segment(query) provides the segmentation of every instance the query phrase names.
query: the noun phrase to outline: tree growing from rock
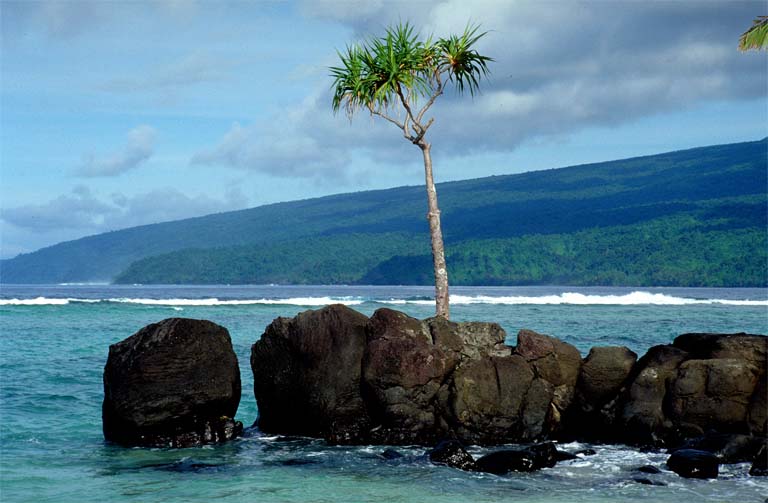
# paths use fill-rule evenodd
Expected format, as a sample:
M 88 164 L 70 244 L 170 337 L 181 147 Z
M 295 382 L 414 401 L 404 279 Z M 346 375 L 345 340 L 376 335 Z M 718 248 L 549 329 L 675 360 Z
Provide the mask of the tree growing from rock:
M 494 60 L 477 52 L 473 46 L 488 32 L 479 32 L 479 26 L 468 25 L 462 34 L 456 34 L 434 40 L 430 36 L 423 41 L 408 22 L 387 28 L 384 36 L 370 38 L 365 42 L 348 46 L 344 52 L 339 52 L 340 66 L 331 67 L 334 94 L 332 103 L 334 112 L 344 109 L 350 118 L 357 112 L 364 110 L 393 124 L 401 131 L 405 139 L 420 149 L 423 157 L 428 205 L 427 217 L 430 229 L 435 281 L 436 315 L 449 318 L 449 303 L 448 278 L 437 197 L 433 176 L 431 145 L 425 137 L 435 118 L 426 118 L 427 112 L 450 85 L 460 93 L 467 91 L 473 96 L 478 91 L 480 80 L 488 74 L 487 64 Z

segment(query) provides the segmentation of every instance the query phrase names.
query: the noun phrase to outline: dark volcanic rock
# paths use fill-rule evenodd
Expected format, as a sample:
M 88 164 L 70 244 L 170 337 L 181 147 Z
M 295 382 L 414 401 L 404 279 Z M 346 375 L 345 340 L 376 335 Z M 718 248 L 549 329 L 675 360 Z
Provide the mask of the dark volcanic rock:
M 332 305 L 319 310 L 302 312 L 293 319 L 278 318 L 269 325 L 259 341 L 252 345 L 251 366 L 254 376 L 254 389 L 259 411 L 258 425 L 263 431 L 287 434 L 323 437 L 334 443 L 357 443 L 368 437 L 369 420 L 360 390 L 361 378 L 361 363 L 366 344 L 365 329 L 368 317 L 342 305 Z
M 450 408 L 452 418 L 456 425 L 456 432 L 462 438 L 475 443 L 496 443 L 521 439 L 536 438 L 543 430 L 543 420 L 552 398 L 552 389 L 537 389 L 532 392 L 534 377 L 533 371 L 526 361 L 518 355 L 508 357 L 487 357 L 480 360 L 472 360 L 461 366 L 455 373 L 450 391 Z M 546 394 L 540 404 L 529 403 L 538 397 L 537 392 Z M 527 429 L 525 418 L 526 409 L 528 413 Z
M 558 429 L 561 415 L 570 405 L 573 399 L 582 361 L 580 353 L 575 347 L 556 338 L 534 332 L 530 330 L 521 330 L 518 334 L 518 338 L 514 353 L 523 357 L 533 368 L 536 376 L 544 380 L 553 387 L 553 413 L 550 419 L 550 429 L 554 430 Z
M 637 354 L 622 346 L 613 346 L 609 347 L 595 347 L 590 350 L 582 365 L 578 383 L 578 391 L 579 397 L 593 404 L 603 404 L 615 398 L 627 379 L 637 359 Z M 581 404 L 585 409 L 591 405 Z
M 378 309 L 370 319 L 367 328 L 367 343 L 363 359 L 363 386 L 374 423 L 382 427 L 373 430 L 373 439 L 378 442 L 399 444 L 429 442 L 442 435 L 435 404 L 438 391 L 460 360 L 460 341 L 450 337 L 433 339 L 429 324 L 390 309 Z M 443 334 L 452 332 L 444 329 Z
M 575 460 L 582 459 L 577 455 L 569 452 L 561 451 L 557 450 L 556 460 L 557 462 Z
M 711 429 L 721 433 L 739 433 L 766 436 L 766 359 L 768 340 L 765 336 L 745 334 L 685 334 L 675 339 L 673 346 L 655 346 L 637 363 L 629 380 L 628 391 L 622 395 L 617 427 L 626 434 L 626 442 L 656 445 L 674 445 L 684 440 L 700 436 Z
M 768 361 L 768 338 L 763 335 L 740 333 L 732 334 L 696 333 L 687 333 L 674 338 L 673 345 L 691 354 L 694 359 L 732 359 L 745 360 L 757 367 L 765 368 Z
M 620 436 L 614 429 L 618 404 L 617 399 L 623 390 L 638 356 L 626 347 L 593 347 L 583 362 L 576 389 L 573 403 L 566 415 L 565 422 L 566 435 L 576 438 L 604 441 L 611 441 Z
M 754 366 L 741 359 L 728 358 L 703 360 L 695 359 L 687 360 L 680 365 L 674 382 L 669 391 L 669 415 L 673 422 L 681 424 L 686 423 L 696 425 L 705 431 L 712 429 L 720 431 L 744 431 L 748 407 L 759 377 L 759 372 Z
M 695 478 L 706 479 L 717 478 L 719 469 L 719 460 L 714 454 L 704 451 L 692 449 L 682 449 L 672 453 L 670 457 L 667 461 L 668 468 L 684 478 Z
M 404 457 L 400 452 L 392 448 L 386 448 L 380 455 L 381 457 L 387 460 L 389 460 L 400 459 Z
M 537 333 L 530 330 L 521 330 L 518 334 L 518 342 L 513 351 L 527 360 L 534 368 L 539 376 L 556 386 L 564 385 L 575 386 L 581 365 L 581 357 L 577 349 L 571 345 L 553 337 Z
M 750 434 L 757 435 L 764 437 L 768 437 L 768 373 L 764 373 L 759 380 L 749 404 L 747 415 L 747 424 Z
M 429 458 L 432 463 L 445 465 L 463 470 L 475 470 L 475 459 L 469 454 L 461 443 L 455 440 L 446 440 L 439 443 L 427 453 Z
M 555 466 L 558 456 L 557 448 L 551 443 L 544 443 L 531 446 L 527 448 L 519 450 L 503 450 L 494 452 L 477 459 L 475 463 L 475 469 L 478 471 L 500 475 L 508 473 L 512 471 L 527 472 L 535 471 L 543 468 Z
M 654 481 L 650 479 L 643 477 L 634 477 L 632 480 L 637 483 L 645 485 L 658 486 L 666 486 L 666 484 L 662 482 L 658 481 Z
M 687 449 L 695 449 L 709 452 L 717 456 L 721 463 L 728 464 L 746 462 L 754 460 L 759 450 L 766 442 L 765 438 L 739 434 L 710 433 L 704 436 L 686 441 L 680 448 Z
M 750 476 L 768 476 L 768 444 L 763 444 L 761 448 L 756 455 L 753 462 L 749 472 Z
M 657 474 L 662 473 L 660 469 L 654 466 L 650 465 L 645 465 L 638 467 L 637 470 L 642 473 L 653 474 Z
M 635 365 L 624 401 L 617 419 L 618 427 L 622 429 L 625 442 L 654 445 L 662 443 L 674 425 L 666 416 L 664 406 L 667 390 L 676 377 L 678 366 L 688 357 L 688 353 L 675 347 L 665 345 L 652 347 Z
M 171 318 L 148 326 L 126 339 L 111 346 L 104 373 L 103 431 L 106 440 L 129 446 L 184 447 L 226 441 L 242 433 L 242 424 L 233 420 L 238 407 L 241 394 L 240 372 L 227 329 L 208 321 L 177 318 Z
M 765 437 L 768 433 L 768 337 L 746 333 L 729 334 L 693 333 L 681 335 L 675 339 L 673 345 L 689 352 L 692 357 L 685 367 L 680 369 L 679 384 L 673 392 L 673 419 L 678 422 L 695 423 L 704 429 L 748 433 Z
M 370 318 L 339 305 L 302 313 L 293 319 L 277 318 L 252 348 L 251 363 L 254 374 L 254 388 L 260 412 L 258 424 L 264 431 L 320 437 L 334 443 L 431 444 L 442 438 L 483 445 L 575 438 L 655 446 L 676 446 L 709 432 L 766 437 L 766 337 L 740 334 L 687 334 L 676 339 L 674 345 L 654 346 L 640 359 L 625 347 L 594 347 L 583 361 L 574 347 L 552 337 L 521 329 L 515 348 L 506 346 L 504 329 L 493 323 L 456 323 L 440 318 L 420 320 L 390 309 L 379 309 Z M 734 460 L 737 443 L 717 455 Z

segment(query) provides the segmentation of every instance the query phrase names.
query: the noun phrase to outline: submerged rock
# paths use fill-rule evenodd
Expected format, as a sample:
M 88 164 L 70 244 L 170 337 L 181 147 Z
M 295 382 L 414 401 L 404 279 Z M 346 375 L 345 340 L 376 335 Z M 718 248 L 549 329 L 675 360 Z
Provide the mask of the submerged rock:
M 241 394 L 240 372 L 227 329 L 208 321 L 179 318 L 171 318 L 148 326 L 126 339 L 111 346 L 104 372 L 103 431 L 106 440 L 128 446 L 169 447 L 185 447 L 226 441 L 242 434 L 242 424 L 234 420 Z
M 379 454 L 383 459 L 390 460 L 400 459 L 404 457 L 404 455 L 398 451 L 392 448 L 387 448 Z
M 557 462 L 558 456 L 558 452 L 553 443 L 545 443 L 531 446 L 524 449 L 516 450 L 503 450 L 494 452 L 477 459 L 475 463 L 475 468 L 477 471 L 501 475 L 514 471 L 523 472 L 529 472 L 548 467 L 553 467 Z
M 768 476 L 768 444 L 763 444 L 761 448 L 756 455 L 750 469 L 749 474 L 752 476 Z
M 666 484 L 660 481 L 654 481 L 648 478 L 642 477 L 633 477 L 632 480 L 637 483 L 644 485 L 659 486 L 666 486 Z
M 692 449 L 682 449 L 673 452 L 667 462 L 668 468 L 684 478 L 714 479 L 718 477 L 719 469 L 719 460 L 714 454 L 704 451 Z
M 727 434 L 711 432 L 704 436 L 689 440 L 683 443 L 679 448 L 695 449 L 709 452 L 717 456 L 721 463 L 728 464 L 746 462 L 754 460 L 761 447 L 765 445 L 767 439 L 758 437 L 740 434 Z
M 432 449 L 428 451 L 427 455 L 432 463 L 444 465 L 463 470 L 475 470 L 475 460 L 466 450 L 464 446 L 459 442 L 455 440 L 446 440 L 440 442 Z

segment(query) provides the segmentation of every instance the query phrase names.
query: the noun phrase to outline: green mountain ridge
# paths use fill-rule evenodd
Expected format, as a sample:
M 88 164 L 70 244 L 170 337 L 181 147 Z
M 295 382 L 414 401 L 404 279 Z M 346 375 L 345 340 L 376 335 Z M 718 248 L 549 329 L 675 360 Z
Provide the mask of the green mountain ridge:
M 622 160 L 438 184 L 449 269 L 453 284 L 529 284 L 699 286 L 765 286 L 768 281 L 766 230 L 768 138 L 759 141 L 706 147 Z M 128 283 L 314 283 L 431 284 L 431 267 L 424 187 L 414 186 L 330 196 L 126 229 L 59 244 L 0 262 L 0 280 L 4 283 L 53 283 L 100 280 Z

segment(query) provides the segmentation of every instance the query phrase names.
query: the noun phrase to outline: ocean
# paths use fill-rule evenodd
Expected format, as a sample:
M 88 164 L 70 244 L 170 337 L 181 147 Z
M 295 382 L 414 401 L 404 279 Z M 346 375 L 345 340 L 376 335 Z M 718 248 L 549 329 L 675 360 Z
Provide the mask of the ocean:
M 250 347 L 274 318 L 341 302 L 368 315 L 385 306 L 425 319 L 434 313 L 431 287 L 304 286 L 219 286 L 1 285 L 0 290 L 0 500 L 4 502 L 290 502 L 603 502 L 678 502 L 682 500 L 714 502 L 763 502 L 768 496 L 768 479 L 748 476 L 749 464 L 724 465 L 717 481 L 685 480 L 664 469 L 665 452 L 645 452 L 619 445 L 565 444 L 558 448 L 573 451 L 592 446 L 598 453 L 534 473 L 503 476 L 469 473 L 430 464 L 419 446 L 396 447 L 403 456 L 390 461 L 381 456 L 384 446 L 332 447 L 316 439 L 271 437 L 250 426 L 258 418 L 249 363 Z M 126 338 L 144 326 L 168 317 L 206 318 L 228 328 L 241 368 L 243 394 L 237 416 L 247 427 L 244 437 L 228 444 L 190 449 L 131 449 L 105 444 L 101 430 L 102 375 L 109 345 Z M 514 287 L 456 287 L 452 288 L 452 319 L 499 322 L 505 329 L 512 345 L 521 327 L 556 336 L 576 346 L 584 355 L 594 345 L 624 345 L 641 355 L 651 346 L 666 343 L 685 332 L 735 332 L 768 333 L 768 291 L 759 289 Z M 662 474 L 651 476 L 664 486 L 643 485 L 633 481 L 635 467 L 647 464 L 662 467 Z M 474 455 L 490 452 L 487 448 L 470 447 Z

